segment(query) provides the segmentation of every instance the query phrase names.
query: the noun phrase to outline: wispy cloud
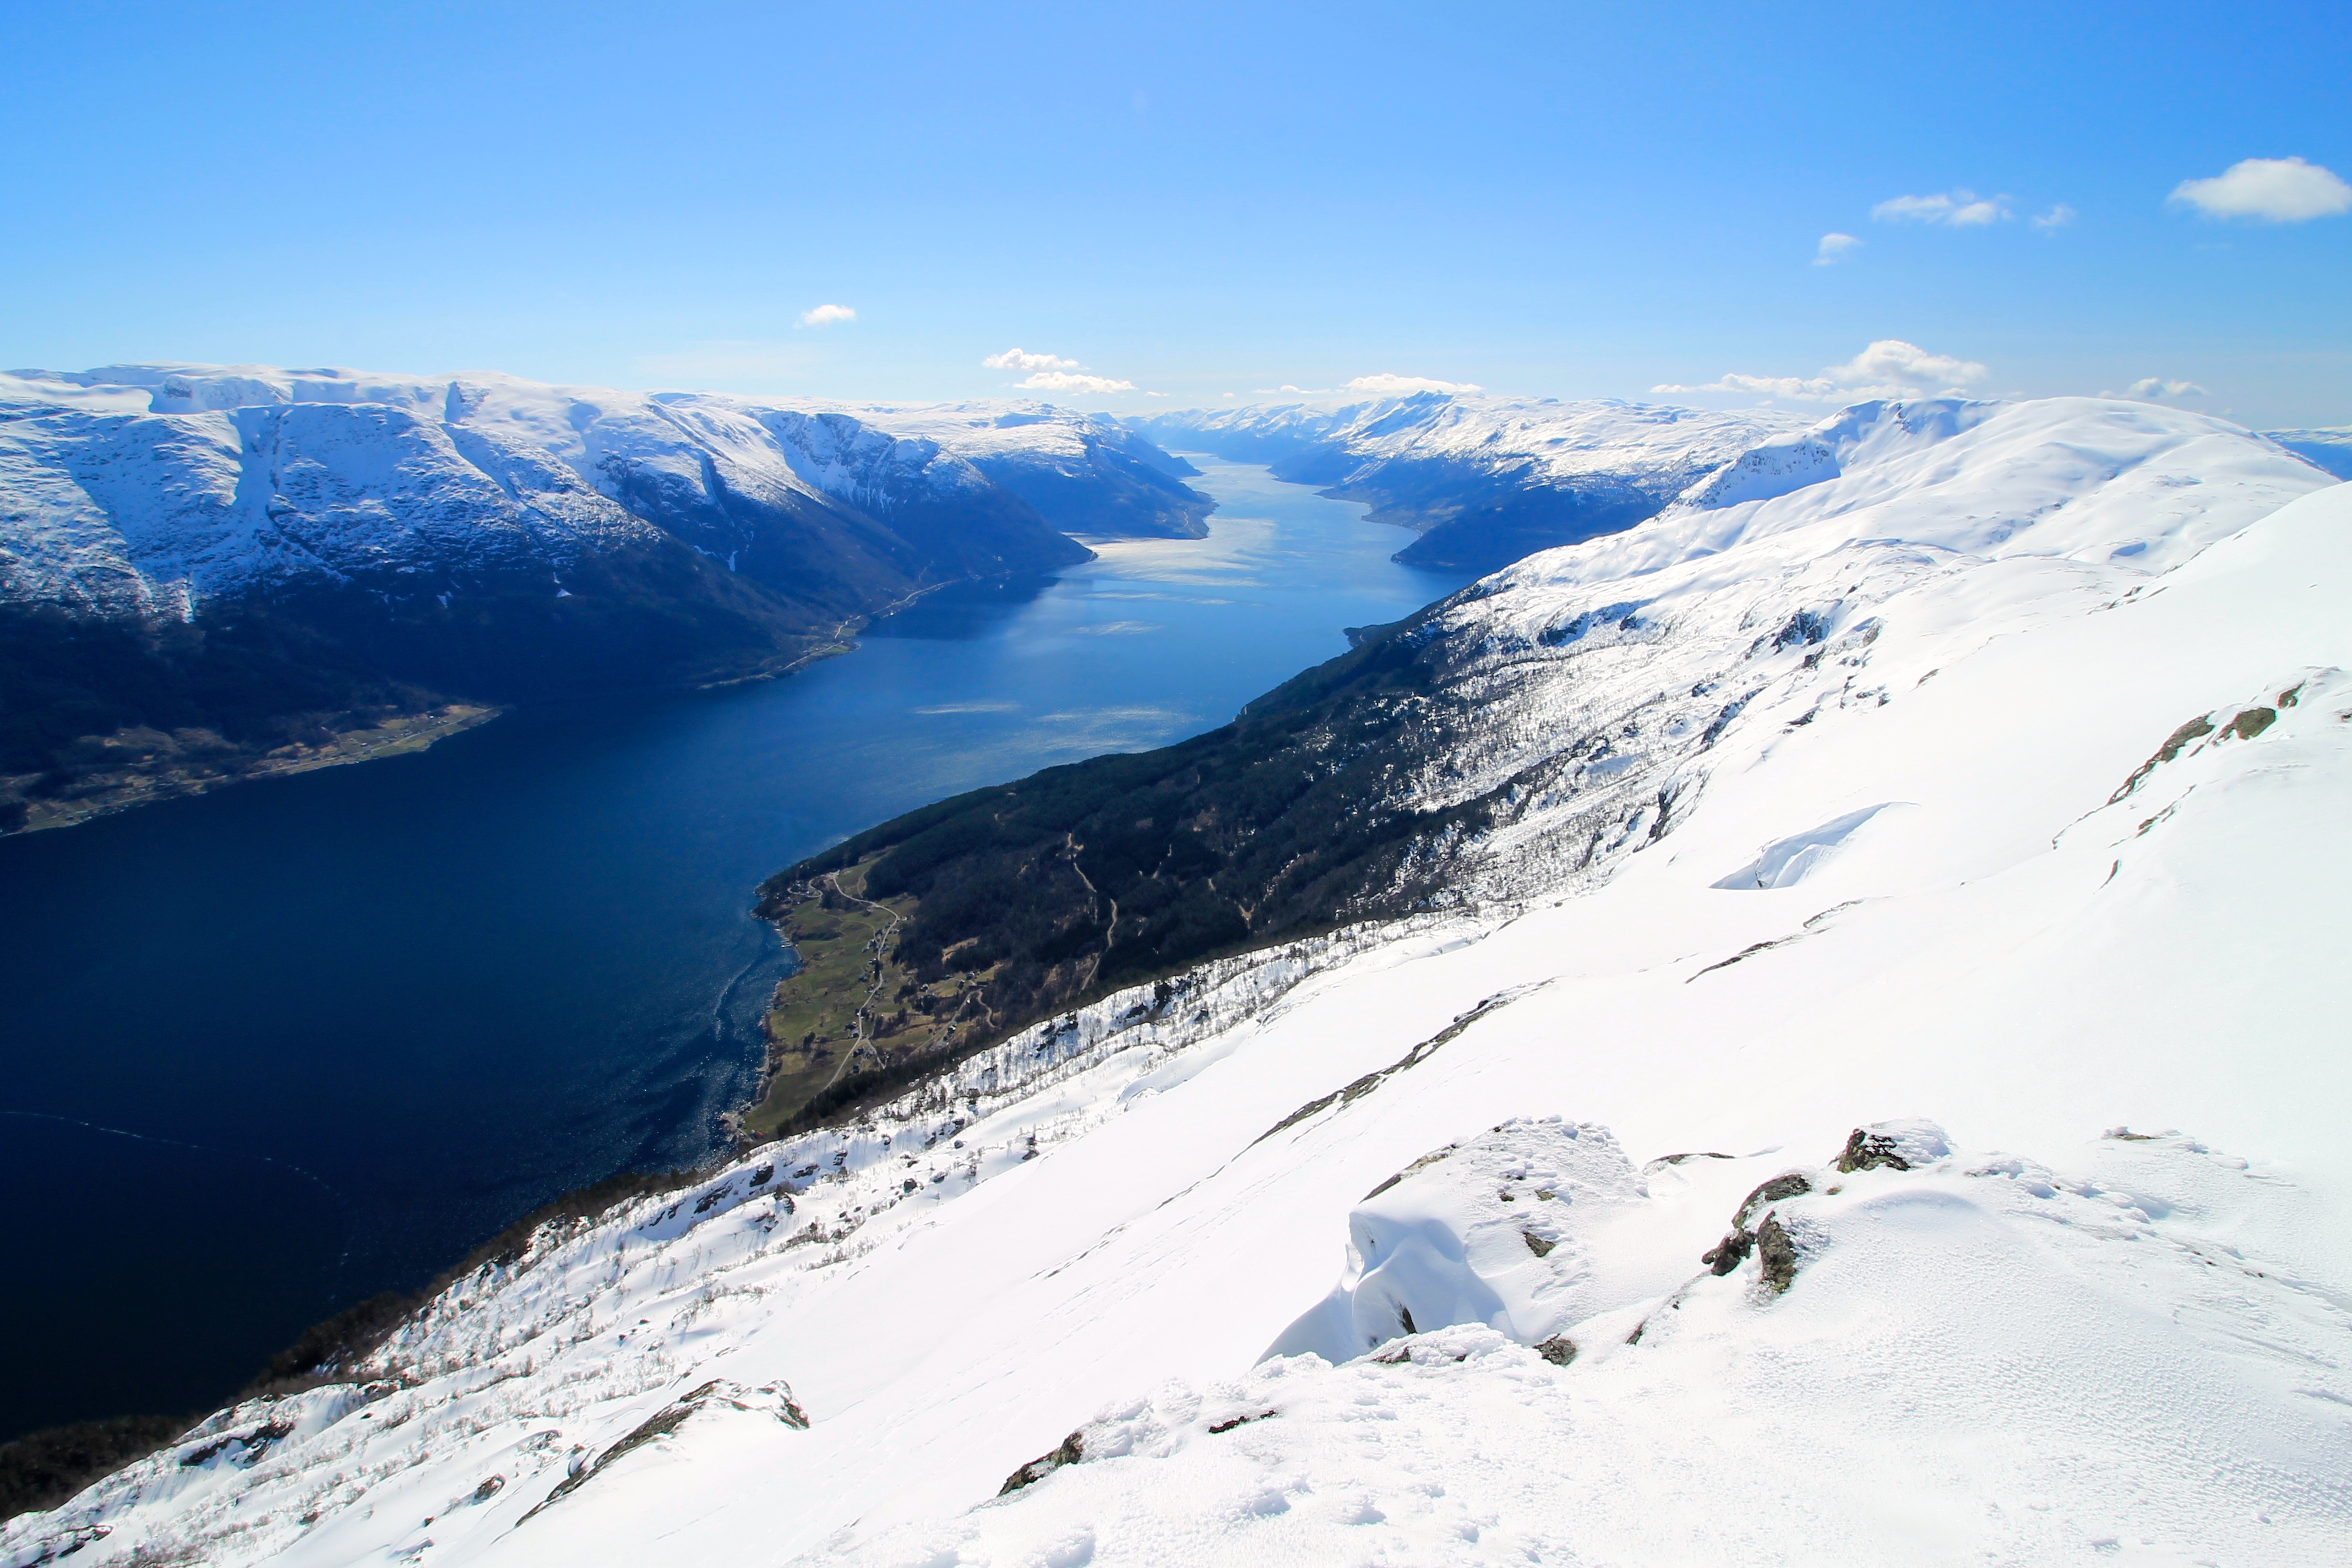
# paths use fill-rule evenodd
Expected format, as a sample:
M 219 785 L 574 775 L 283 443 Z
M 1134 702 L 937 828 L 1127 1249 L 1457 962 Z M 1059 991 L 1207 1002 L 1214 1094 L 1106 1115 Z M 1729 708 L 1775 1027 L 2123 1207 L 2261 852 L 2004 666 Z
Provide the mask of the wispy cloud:
M 2134 382 L 2120 394 L 2103 390 L 2101 396 L 2119 396 L 2146 401 L 2207 396 L 2206 389 L 2191 382 L 2158 376 L 2147 376 Z
M 1812 264 L 1816 266 L 1832 265 L 1843 259 L 1864 244 L 1856 237 L 1843 233 L 1832 232 L 1822 236 L 1818 243 L 1817 253 Z
M 2173 204 L 2192 207 L 2210 218 L 2247 218 L 2279 223 L 2298 222 L 2352 211 L 2352 186 L 2327 168 L 2292 155 L 2283 159 L 2249 158 L 2234 164 L 2219 176 L 2183 181 L 2168 198 Z
M 1699 385 L 1663 384 L 1652 388 L 1658 394 L 1747 393 L 1784 401 L 1841 404 L 1874 398 L 1916 397 L 1939 388 L 1945 395 L 1963 395 L 1968 384 L 1982 380 L 1990 373 L 1985 365 L 1927 351 L 1903 340 L 1878 340 L 1843 364 L 1824 367 L 1816 377 L 1759 376 L 1729 372 L 1715 382 Z
M 856 321 L 857 312 L 852 308 L 836 303 L 824 303 L 802 313 L 798 321 L 803 327 L 821 327 Z
M 1029 372 L 1074 371 L 1083 368 L 1079 362 L 1048 353 L 1034 353 L 1016 346 L 984 359 L 981 363 L 987 368 Z
M 2047 213 L 2031 217 L 2029 221 L 2034 228 L 2046 232 L 2068 226 L 2075 219 L 2078 214 L 2070 205 L 2062 202 L 2054 205 Z
M 1874 220 L 1884 222 L 1917 222 L 1953 227 L 1982 226 L 2012 217 L 2006 195 L 1979 198 L 1970 190 L 1957 188 L 1949 192 L 1925 195 L 1902 195 L 1878 204 L 1871 210 Z
M 1095 375 L 1061 371 L 1041 371 L 1027 376 L 1013 385 L 1022 389 L 1068 392 L 1108 393 L 1137 390 L 1132 382 Z

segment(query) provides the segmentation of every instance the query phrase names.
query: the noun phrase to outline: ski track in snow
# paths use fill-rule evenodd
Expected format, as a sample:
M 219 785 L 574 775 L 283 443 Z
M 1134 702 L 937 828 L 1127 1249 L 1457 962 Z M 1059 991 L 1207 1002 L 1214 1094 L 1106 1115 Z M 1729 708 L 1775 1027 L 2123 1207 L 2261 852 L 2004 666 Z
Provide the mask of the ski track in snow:
M 2141 405 L 2079 400 L 1861 406 L 1815 426 L 1805 451 L 1719 470 L 1641 529 L 1529 559 L 1465 591 L 1423 628 L 1484 719 L 1477 741 L 1398 787 L 1433 802 L 1516 791 L 1492 834 L 1451 847 L 1464 906 L 1223 962 L 1029 1029 L 856 1126 L 774 1143 L 681 1191 L 537 1234 L 524 1253 L 461 1279 L 345 1382 L 234 1408 L 58 1510 L 0 1525 L 0 1563 L 2340 1563 L 2352 1530 L 2352 1093 L 2336 987 L 2352 848 L 2352 490 L 2219 421 Z M 1850 1131 L 1879 1124 L 1901 1163 L 1837 1171 Z

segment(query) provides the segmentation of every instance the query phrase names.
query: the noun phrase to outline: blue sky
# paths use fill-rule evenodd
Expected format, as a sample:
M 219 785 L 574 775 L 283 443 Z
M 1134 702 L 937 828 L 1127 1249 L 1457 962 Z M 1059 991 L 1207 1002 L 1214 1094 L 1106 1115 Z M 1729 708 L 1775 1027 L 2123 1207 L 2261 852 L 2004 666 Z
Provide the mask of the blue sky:
M 2211 216 L 2172 193 L 2249 160 L 2299 159 L 2352 179 L 2352 13 L 2336 5 L 1156 5 L 110 4 L 100 1 L 0 14 L 12 79 L 0 205 L 0 363 L 68 369 L 132 358 L 336 364 L 425 373 L 486 367 L 548 380 L 864 398 L 1001 395 L 1034 372 L 983 365 L 1014 345 L 1134 391 L 1054 396 L 1091 406 L 1178 406 L 1388 373 L 1543 395 L 1665 397 L 1722 405 L 1837 394 L 1898 375 L 2010 395 L 2130 389 L 2264 426 L 2352 423 L 2352 215 Z M 2328 206 L 2327 176 L 2285 170 L 2309 205 Z M 855 320 L 801 323 L 828 303 Z

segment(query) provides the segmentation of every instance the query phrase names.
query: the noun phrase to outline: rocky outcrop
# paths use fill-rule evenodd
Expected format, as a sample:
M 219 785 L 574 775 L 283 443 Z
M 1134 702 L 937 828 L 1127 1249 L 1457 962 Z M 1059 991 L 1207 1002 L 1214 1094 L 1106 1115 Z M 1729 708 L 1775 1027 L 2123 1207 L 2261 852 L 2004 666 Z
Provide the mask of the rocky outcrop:
M 1078 1462 L 1084 1458 L 1083 1431 L 1073 1431 L 1053 1450 L 1020 1467 L 1006 1479 L 997 1495 L 1003 1496 L 1034 1484 L 1062 1467 Z

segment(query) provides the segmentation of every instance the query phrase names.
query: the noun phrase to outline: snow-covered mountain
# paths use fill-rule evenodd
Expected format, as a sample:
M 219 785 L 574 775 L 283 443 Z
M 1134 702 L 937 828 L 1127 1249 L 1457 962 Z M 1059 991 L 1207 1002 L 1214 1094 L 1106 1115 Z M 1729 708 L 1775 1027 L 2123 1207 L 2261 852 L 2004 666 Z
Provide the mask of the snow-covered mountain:
M 1267 463 L 1282 478 L 1327 488 L 1327 493 L 1370 504 L 1373 520 L 1403 524 L 1423 534 L 1397 556 L 1410 563 L 1490 571 L 1534 552 L 1628 528 L 1665 506 L 1693 483 L 1755 447 L 1805 427 L 1805 418 L 1766 408 L 1729 413 L 1605 400 L 1570 401 L 1424 392 L 1341 405 L 1316 402 L 1173 412 L 1130 422 L 1171 447 L 1204 448 L 1229 458 Z
M 522 697 L 772 674 L 834 647 L 856 623 L 947 581 L 1049 571 L 1089 557 L 1066 533 L 1198 533 L 1210 503 L 1175 477 L 1183 466 L 1115 422 L 1027 404 L 895 410 L 548 385 L 490 374 L 422 378 L 261 366 L 125 365 L 0 375 L 0 830 L 269 768 L 371 755 Z
M 1106 414 L 1084 415 L 1039 402 L 987 400 L 950 404 L 908 405 L 845 404 L 835 406 L 863 422 L 904 438 L 931 441 L 1028 501 L 1054 526 L 1081 537 L 1203 537 L 1213 502 L 1181 481 L 1198 471 Z
M 0 456 L 6 460 L 6 547 L 0 598 L 84 607 L 149 607 L 320 574 L 338 578 L 383 570 L 446 574 L 476 555 L 536 557 L 557 568 L 582 552 L 650 540 L 647 522 L 736 570 L 784 591 L 855 604 L 870 585 L 992 570 L 1040 569 L 1082 558 L 1035 511 L 954 450 L 958 439 L 1008 472 L 1060 474 L 1079 513 L 1094 466 L 1122 483 L 1148 442 L 1081 416 L 1024 405 L 970 429 L 933 410 L 898 418 L 923 434 L 896 434 L 880 410 L 787 405 L 702 394 L 638 394 L 538 384 L 488 373 L 420 379 L 255 366 L 117 366 L 77 374 L 20 373 L 0 379 Z M 1103 532 L 1115 531 L 1122 491 L 1104 484 Z
M 1497 815 L 1442 853 L 1468 894 L 1458 907 L 1299 936 L 1045 1019 L 856 1122 L 769 1146 L 672 1193 L 559 1225 L 462 1277 L 382 1348 L 309 1391 L 245 1403 L 59 1509 L 0 1526 L 0 1563 L 644 1563 L 726 1559 L 910 1564 L 1340 1563 L 2338 1563 L 2352 1529 L 2352 1068 L 2340 1044 L 2341 890 L 2352 879 L 2352 489 L 2221 421 L 2128 403 L 1865 405 L 1733 466 L 1642 527 L 1523 561 L 1335 664 L 1330 681 L 1402 658 L 1430 679 L 1386 700 L 1451 704 L 1475 721 L 1393 786 L 1438 805 L 1482 791 Z
M 2268 437 L 2338 479 L 2352 479 L 2352 427 L 2333 427 L 2265 432 Z

